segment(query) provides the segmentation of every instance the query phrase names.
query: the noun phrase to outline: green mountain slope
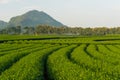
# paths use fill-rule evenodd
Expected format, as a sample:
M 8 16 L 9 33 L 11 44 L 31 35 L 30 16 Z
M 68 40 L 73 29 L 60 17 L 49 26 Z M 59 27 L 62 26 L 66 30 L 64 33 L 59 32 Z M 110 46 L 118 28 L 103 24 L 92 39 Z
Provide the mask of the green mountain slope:
M 55 27 L 61 26 L 65 26 L 63 24 L 57 21 L 50 16 L 44 12 L 42 11 L 33 10 L 31 11 L 30 11 L 22 15 L 11 18 L 8 25 L 8 26 L 12 27 L 10 26 L 20 26 L 25 27 L 27 26 L 30 27 L 28 26 L 33 27 L 39 25 L 44 25 L 57 26 Z

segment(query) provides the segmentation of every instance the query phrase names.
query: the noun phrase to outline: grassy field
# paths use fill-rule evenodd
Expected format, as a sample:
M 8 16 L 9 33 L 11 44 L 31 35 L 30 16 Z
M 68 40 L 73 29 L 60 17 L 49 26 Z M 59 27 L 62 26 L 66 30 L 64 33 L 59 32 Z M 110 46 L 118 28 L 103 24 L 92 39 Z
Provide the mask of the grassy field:
M 120 35 L 116 35 L 98 36 L 89 36 L 91 37 L 85 36 L 67 36 L 61 35 L 63 36 L 55 35 L 42 35 L 38 36 L 22 35 L 0 35 L 0 80 L 119 80 L 120 78 Z

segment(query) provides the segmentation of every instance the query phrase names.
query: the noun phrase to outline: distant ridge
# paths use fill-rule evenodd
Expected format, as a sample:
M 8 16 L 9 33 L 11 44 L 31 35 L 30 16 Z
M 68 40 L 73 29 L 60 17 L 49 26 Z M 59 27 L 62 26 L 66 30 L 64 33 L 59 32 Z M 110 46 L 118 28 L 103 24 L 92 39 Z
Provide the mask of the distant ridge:
M 58 27 L 65 26 L 63 24 L 54 19 L 50 16 L 49 15 L 42 11 L 41 11 L 34 10 L 30 11 L 22 15 L 14 17 L 11 18 L 8 24 L 8 26 L 11 26 L 9 27 L 13 26 L 17 26 L 26 27 L 26 26 L 30 27 L 34 27 L 38 25 L 48 25 Z
M 0 20 L 0 29 L 4 29 L 7 25 L 7 22 Z

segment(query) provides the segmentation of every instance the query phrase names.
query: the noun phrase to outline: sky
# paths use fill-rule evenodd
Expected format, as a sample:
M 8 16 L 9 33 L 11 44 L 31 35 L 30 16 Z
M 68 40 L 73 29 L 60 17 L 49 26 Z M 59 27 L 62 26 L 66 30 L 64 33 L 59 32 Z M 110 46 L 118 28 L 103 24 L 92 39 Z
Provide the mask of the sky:
M 120 0 L 0 0 L 0 20 L 9 21 L 11 17 L 21 15 L 29 11 L 30 10 L 37 10 L 46 12 L 48 14 L 65 25 L 73 27 L 119 27 L 120 25 Z

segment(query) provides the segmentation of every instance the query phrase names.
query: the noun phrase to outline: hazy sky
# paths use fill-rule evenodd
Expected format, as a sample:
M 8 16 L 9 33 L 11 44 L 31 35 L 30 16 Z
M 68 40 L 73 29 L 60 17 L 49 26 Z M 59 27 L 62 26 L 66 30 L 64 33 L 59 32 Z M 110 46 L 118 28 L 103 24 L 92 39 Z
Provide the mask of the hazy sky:
M 0 20 L 9 21 L 10 18 L 14 16 L 20 15 L 30 10 L 37 9 L 35 10 L 43 11 L 52 16 L 52 17 L 66 25 L 70 26 L 91 27 L 98 27 L 102 26 L 111 27 L 115 27 L 120 26 L 120 0 L 0 0 Z

